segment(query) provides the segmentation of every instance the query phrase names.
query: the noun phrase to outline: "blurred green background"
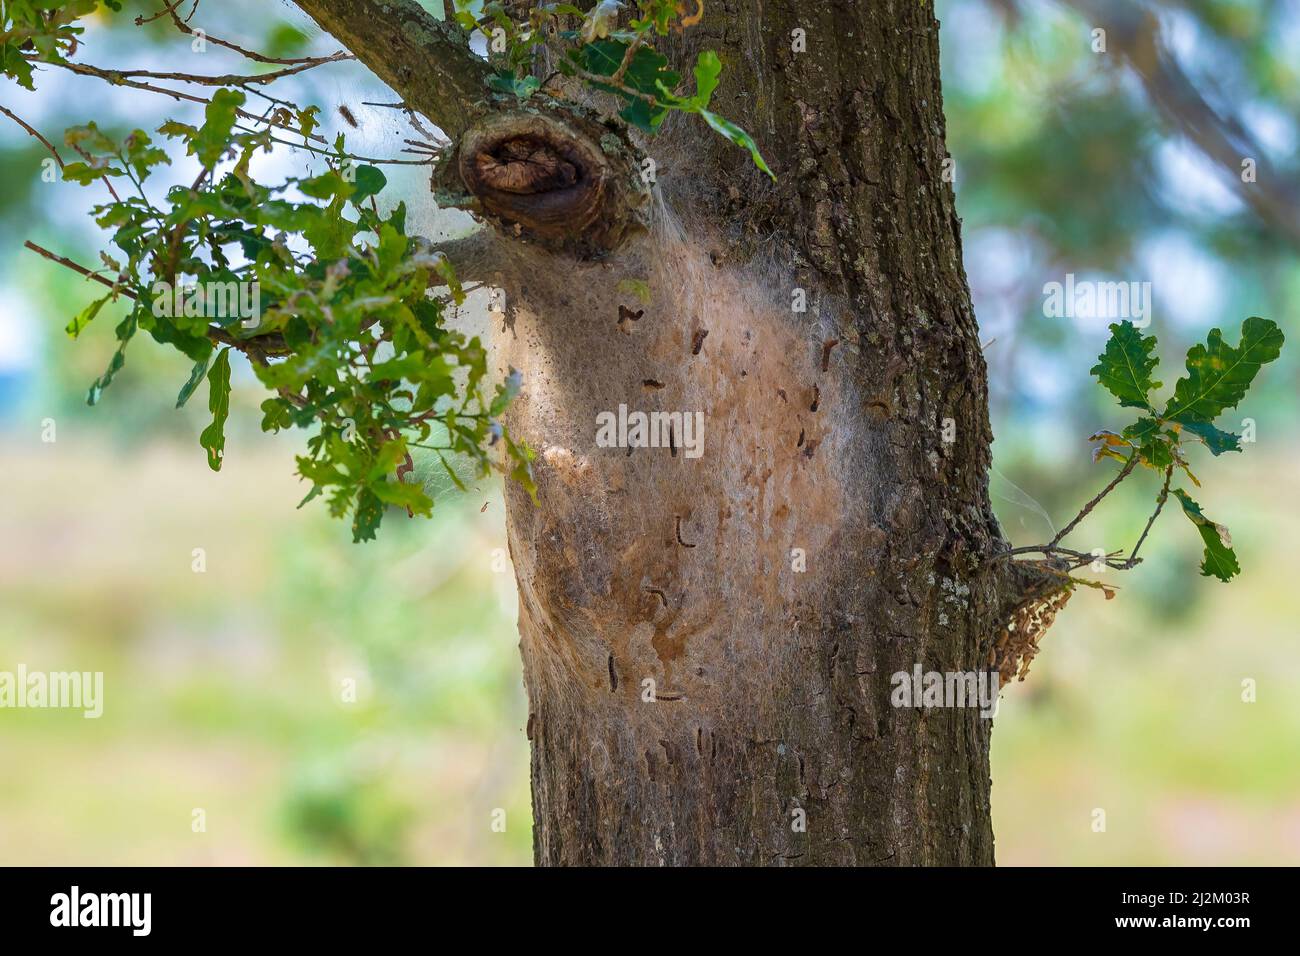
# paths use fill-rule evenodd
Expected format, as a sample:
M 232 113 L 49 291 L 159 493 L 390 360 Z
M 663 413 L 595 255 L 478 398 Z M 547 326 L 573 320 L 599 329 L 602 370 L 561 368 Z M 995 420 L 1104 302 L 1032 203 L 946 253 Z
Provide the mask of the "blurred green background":
M 360 546 L 316 504 L 294 510 L 304 490 L 291 473 L 300 437 L 258 433 L 260 389 L 239 366 L 224 469 L 211 474 L 197 442 L 204 402 L 174 412 L 171 400 L 190 364 L 141 340 L 98 408 L 84 406 L 85 389 L 109 358 L 114 317 L 104 314 L 73 344 L 60 330 L 91 292 L 78 277 L 21 249 L 24 237 L 93 263 L 101 240 L 87 213 L 98 192 L 41 178 L 42 146 L 0 116 L 0 613 L 0 669 L 103 670 L 107 704 L 99 721 L 58 710 L 0 710 L 0 864 L 528 863 L 531 858 L 526 720 L 499 480 L 481 483 L 466 495 L 441 485 L 432 522 L 389 517 L 377 543 Z M 1187 346 L 1217 324 L 1233 339 L 1246 314 L 1273 317 L 1293 339 L 1238 411 L 1255 421 L 1257 440 L 1240 456 L 1195 461 L 1206 511 L 1230 525 L 1244 574 L 1228 586 L 1199 576 L 1195 531 L 1172 512 L 1157 525 L 1140 569 L 1108 580 L 1121 588 L 1114 601 L 1082 590 L 1048 635 L 1028 681 L 1006 689 L 993 742 L 994 821 L 1001 864 L 1300 864 L 1300 588 L 1300 469 L 1295 300 L 1299 292 L 1300 2 L 940 0 L 946 105 L 967 264 L 989 362 L 996 463 L 991 485 L 1004 527 L 1016 543 L 1042 542 L 1111 476 L 1113 466 L 1091 464 L 1086 435 L 1128 421 L 1086 374 L 1105 339 L 1106 317 L 1045 318 L 1042 285 L 1065 277 L 1152 282 L 1166 384 L 1172 384 Z M 35 96 L 6 86 L 0 101 L 51 137 L 91 117 L 118 133 L 195 113 L 166 99 L 46 72 Z M 394 156 L 412 131 L 395 111 L 362 105 L 393 100 L 362 68 L 341 64 L 293 78 L 280 95 L 321 105 L 327 133 L 347 131 L 351 148 Z M 217 73 L 247 66 L 213 46 L 202 54 L 160 21 L 137 29 L 131 17 L 156 8 L 142 1 L 90 31 L 86 58 L 95 63 Z M 288 6 L 201 3 L 194 25 L 282 56 L 336 48 Z M 1082 550 L 1133 543 L 1158 484 L 1143 476 L 1127 484 L 1070 539 Z M 426 195 L 421 171 L 395 170 L 387 201 Z M 412 221 L 429 235 L 455 227 L 422 207 Z M 1255 158 L 1259 181 L 1246 185 L 1226 159 Z M 1109 22 L 1107 53 L 1093 53 L 1092 28 Z M 290 154 L 267 161 L 290 173 L 307 162 Z M 1257 682 L 1257 701 L 1242 702 L 1244 679 Z M 1106 810 L 1106 832 L 1093 832 L 1096 808 Z M 204 810 L 206 832 L 193 831 L 194 810 Z

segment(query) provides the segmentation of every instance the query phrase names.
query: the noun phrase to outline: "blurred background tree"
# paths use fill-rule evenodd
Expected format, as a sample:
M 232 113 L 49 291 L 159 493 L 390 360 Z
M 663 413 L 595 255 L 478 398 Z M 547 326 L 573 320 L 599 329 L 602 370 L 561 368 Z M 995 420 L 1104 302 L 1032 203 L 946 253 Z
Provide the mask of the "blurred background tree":
M 189 363 L 160 349 L 137 348 L 108 396 L 113 414 L 83 404 L 111 349 L 113 315 L 70 343 L 61 328 L 88 296 L 80 278 L 21 249 L 25 237 L 83 261 L 94 261 L 102 239 L 87 213 L 94 191 L 41 178 L 42 145 L 0 116 L 0 590 L 0 667 L 103 669 L 108 703 L 99 722 L 55 710 L 0 713 L 0 759 L 14 771 L 0 790 L 0 863 L 525 863 L 531 859 L 524 704 L 498 482 L 462 494 L 430 473 L 426 481 L 439 499 L 433 522 L 393 522 L 379 541 L 358 549 L 321 509 L 293 510 L 303 491 L 290 476 L 297 437 L 261 435 L 251 371 L 239 364 L 224 474 L 211 475 L 197 442 L 203 409 L 174 410 L 156 396 L 186 378 Z M 1106 337 L 1106 316 L 1046 317 L 1042 286 L 1065 278 L 1151 282 L 1162 358 L 1172 365 L 1214 325 L 1233 333 L 1244 315 L 1269 316 L 1291 334 L 1300 279 L 1300 0 L 949 0 L 940 3 L 946 107 L 969 277 L 986 345 L 995 436 L 994 500 L 1013 544 L 1043 542 L 1108 476 L 1091 464 L 1086 435 L 1124 422 L 1087 374 Z M 1196 575 L 1201 551 L 1190 529 L 1169 522 L 1111 603 L 1085 591 L 1051 631 L 1029 682 L 1006 689 L 994 741 L 994 819 L 1000 863 L 1296 863 L 1300 857 L 1300 657 L 1295 652 L 1300 484 L 1296 350 L 1288 349 L 1238 410 L 1257 430 L 1226 486 L 1206 460 L 1207 508 L 1227 503 L 1244 575 L 1228 587 Z M 384 90 L 361 66 L 344 63 L 292 78 L 294 100 L 321 105 L 325 136 L 345 131 L 354 150 L 392 150 L 413 133 Z M 95 79 L 47 75 L 39 97 L 7 90 L 3 103 L 52 138 L 93 111 L 112 136 L 190 113 L 163 97 L 119 96 Z M 201 3 L 194 24 L 276 56 L 332 53 L 330 41 L 291 9 Z M 163 20 L 138 28 L 119 17 L 94 24 L 96 50 L 123 68 L 199 57 L 195 72 L 219 72 L 243 63 L 212 45 L 201 54 Z M 1136 479 L 1080 531 L 1108 549 L 1132 541 L 1155 489 Z M 413 233 L 454 234 L 461 222 L 432 210 L 423 172 L 393 170 L 386 196 L 412 202 Z M 269 160 L 301 174 L 309 159 L 286 154 Z M 1093 809 L 1107 810 L 1107 832 L 1093 832 Z M 1257 702 L 1243 703 L 1243 680 L 1257 681 Z M 150 17 L 158 4 L 140 0 L 126 10 Z M 55 420 L 58 440 L 42 442 L 44 420 Z M 1255 182 L 1242 181 L 1242 159 L 1254 160 Z M 205 810 L 206 832 L 193 831 L 193 810 Z

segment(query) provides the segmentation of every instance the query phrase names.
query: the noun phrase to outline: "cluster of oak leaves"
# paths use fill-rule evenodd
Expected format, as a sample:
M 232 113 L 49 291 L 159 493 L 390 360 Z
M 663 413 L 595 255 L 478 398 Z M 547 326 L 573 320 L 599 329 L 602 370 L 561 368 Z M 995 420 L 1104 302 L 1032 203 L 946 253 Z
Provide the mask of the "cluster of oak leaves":
M 1201 484 L 1190 469 L 1185 454 L 1188 444 L 1203 444 L 1215 456 L 1241 449 L 1241 436 L 1218 427 L 1219 418 L 1242 400 L 1262 365 L 1278 358 L 1285 336 L 1273 321 L 1251 316 L 1242 325 L 1240 342 L 1235 348 L 1224 341 L 1220 329 L 1211 329 L 1205 344 L 1195 344 L 1186 355 L 1186 376 L 1177 381 L 1173 394 L 1159 411 L 1153 391 L 1162 387 L 1153 377 L 1158 365 L 1155 336 L 1145 336 L 1129 321 L 1110 326 L 1111 336 L 1092 373 L 1118 400 L 1121 406 L 1140 409 L 1140 417 L 1120 433 L 1104 430 L 1092 436 L 1097 442 L 1095 458 L 1113 457 L 1129 466 L 1131 461 L 1166 475 L 1159 504 L 1170 490 L 1169 481 L 1175 469 L 1181 470 L 1196 487 Z M 1241 571 L 1226 527 L 1209 519 L 1188 492 L 1179 488 L 1171 489 L 1187 518 L 1196 526 L 1205 545 L 1201 573 L 1226 582 Z
M 179 408 L 207 381 L 211 421 L 199 438 L 213 470 L 221 468 L 230 395 L 231 350 L 246 353 L 256 376 L 273 394 L 261 404 L 263 430 L 318 426 L 297 462 L 299 473 L 313 485 L 304 502 L 324 494 L 335 517 L 350 516 L 355 540 L 373 539 L 388 505 L 426 516 L 433 504 L 421 485 L 402 479 L 413 471 L 412 448 L 435 454 L 454 483 L 464 487 L 450 461 L 469 462 L 481 478 L 494 464 L 533 493 L 530 448 L 514 440 L 498 418 L 521 385 L 516 374 L 490 389 L 483 343 L 445 327 L 445 314 L 465 299 L 451 262 L 406 230 L 406 207 L 400 203 L 384 213 L 374 198 L 387 183 L 381 170 L 348 154 L 342 135 L 328 148 L 317 147 L 318 108 L 276 104 L 257 116 L 242 89 L 220 89 L 208 100 L 200 126 L 169 120 L 154 132 L 197 159 L 203 170 L 194 182 L 158 187 L 159 173 L 172 159 L 156 138 L 138 128 L 119 142 L 92 123 L 66 130 L 65 143 L 84 160 L 63 165 L 63 178 L 87 185 L 108 182 L 112 200 L 94 208 L 95 222 L 110 233 L 113 252 L 103 252 L 96 275 L 108 290 L 72 319 L 66 330 L 75 338 L 107 303 L 127 299 L 134 305 L 115 330 L 118 344 L 105 372 L 88 390 L 93 405 L 123 366 L 128 349 L 140 332 L 183 353 L 194 365 L 176 400 Z M 654 38 L 692 24 L 676 0 L 642 0 L 624 30 L 616 27 L 622 5 L 606 1 L 584 11 L 570 4 L 536 4 L 522 23 L 509 17 L 499 3 L 457 0 L 456 17 L 463 29 L 488 35 L 493 73 L 484 94 L 512 104 L 546 93 L 530 71 L 536 46 L 558 37 L 572 45 L 561 71 L 619 98 L 623 119 L 651 134 L 671 109 L 696 115 L 766 166 L 747 133 L 707 109 L 722 66 L 715 53 L 700 54 L 691 93 L 653 45 Z M 15 0 L 5 4 L 0 69 L 24 88 L 33 89 L 40 65 L 65 65 L 80 45 L 84 17 L 105 12 L 97 0 Z M 205 307 L 167 308 L 175 289 L 248 288 L 255 282 L 261 307 L 255 321 L 213 314 Z M 285 146 L 312 152 L 325 168 L 317 175 L 266 186 L 249 173 L 254 154 Z M 118 0 L 104 0 L 102 7 L 119 14 Z
M 498 418 L 520 387 L 516 374 L 489 390 L 482 342 L 444 327 L 445 314 L 465 299 L 451 263 L 421 238 L 407 235 L 404 203 L 383 214 L 374 197 L 387 185 L 383 172 L 350 156 L 341 135 L 329 150 L 312 147 L 319 110 L 278 105 L 260 117 L 247 111 L 244 91 L 220 88 L 207 103 L 201 126 L 169 120 L 154 132 L 197 159 L 202 171 L 193 182 L 168 187 L 160 200 L 153 176 L 172 160 L 143 129 L 116 141 L 92 123 L 67 130 L 64 142 L 84 159 L 64 165 L 64 178 L 82 183 L 117 182 L 125 187 L 93 211 L 99 226 L 110 231 L 114 254 L 102 253 L 99 275 L 109 289 L 72 319 L 66 330 L 75 338 L 107 303 L 125 297 L 135 304 L 115 330 L 119 346 L 87 397 L 93 405 L 123 365 L 128 347 L 141 331 L 195 363 L 176 400 L 183 406 L 206 379 L 211 422 L 199 437 L 214 471 L 221 466 L 229 407 L 231 350 L 242 351 L 271 395 L 262 404 L 263 430 L 318 426 L 296 464 L 313 487 L 303 502 L 325 494 L 332 515 L 351 516 L 355 541 L 373 538 L 388 505 L 426 516 L 433 506 L 421 485 L 402 480 L 413 468 L 411 448 L 426 449 L 438 457 L 453 482 L 462 484 L 448 458 L 468 459 L 481 477 L 493 466 L 493 447 L 503 448 L 500 467 L 532 492 L 531 450 L 513 439 Z M 620 3 L 604 0 L 585 10 L 566 3 L 535 4 L 522 22 L 511 17 L 499 3 L 455 0 L 459 26 L 490 38 L 491 95 L 511 102 L 549 94 L 531 71 L 536 47 L 559 38 L 572 44 L 559 71 L 618 98 L 625 122 L 652 134 L 671 110 L 691 114 L 750 154 L 758 167 L 771 174 L 749 134 L 707 108 L 722 67 L 712 51 L 698 55 L 691 92 L 652 41 L 699 20 L 677 0 L 637 0 L 637 13 L 619 30 Z M 1284 337 L 1273 321 L 1247 318 L 1237 347 L 1226 344 L 1217 328 L 1187 353 L 1186 373 L 1161 411 L 1155 403 L 1156 340 L 1125 322 L 1116 325 L 1093 373 L 1124 407 L 1139 409 L 1140 418 L 1121 432 L 1099 431 L 1096 455 L 1165 473 L 1157 514 L 1176 468 L 1198 487 L 1185 455 L 1189 443 L 1202 443 L 1215 455 L 1241 450 L 1240 437 L 1215 423 L 1239 403 L 1262 365 L 1278 357 Z M 34 65 L 66 63 L 100 0 L 9 0 L 0 29 L 0 71 L 27 89 L 34 89 Z M 262 308 L 251 325 L 237 316 L 212 318 L 202 309 L 155 309 L 160 279 L 167 287 L 257 282 Z M 1203 573 L 1227 581 L 1240 571 L 1227 528 L 1208 519 L 1189 493 L 1171 489 L 1204 541 Z M 325 171 L 268 187 L 250 176 L 251 158 L 279 146 L 306 149 L 321 159 Z M 108 11 L 120 12 L 118 0 L 102 0 Z

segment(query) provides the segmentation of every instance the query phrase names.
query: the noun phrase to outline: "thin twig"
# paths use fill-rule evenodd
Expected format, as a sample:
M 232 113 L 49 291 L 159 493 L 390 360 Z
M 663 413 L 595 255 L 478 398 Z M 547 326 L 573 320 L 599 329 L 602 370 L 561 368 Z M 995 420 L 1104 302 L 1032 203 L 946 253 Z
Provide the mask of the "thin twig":
M 209 99 L 183 91 L 154 85 L 125 77 L 118 73 L 89 65 L 65 61 L 59 62 L 37 61 L 45 64 L 63 68 L 78 75 L 99 78 L 113 85 L 125 86 L 163 95 L 179 101 L 190 102 L 206 106 L 210 103 Z M 235 113 L 242 118 L 286 130 L 297 135 L 303 135 L 300 130 L 287 123 L 265 118 L 238 108 Z M 323 136 L 312 134 L 307 138 L 320 143 L 327 143 Z
M 254 61 L 269 64 L 290 65 L 327 62 L 333 58 L 313 57 L 281 58 L 267 56 L 213 36 L 204 31 L 203 36 L 206 41 L 234 51 Z M 137 25 L 156 19 L 165 13 L 170 15 L 173 23 L 180 32 L 192 36 L 197 32 L 180 18 L 175 8 L 180 3 L 171 3 L 166 0 L 162 0 L 165 9 L 147 20 L 140 16 L 135 19 Z M 346 59 L 356 59 L 351 54 Z
M 1062 554 L 1074 557 L 1084 557 L 1083 552 L 1057 546 L 1043 545 L 1032 545 L 1012 548 L 998 553 L 992 556 L 988 560 L 1023 554 L 1039 553 L 1044 554 Z M 1092 555 L 1087 555 L 1091 559 Z
M 638 34 L 628 47 L 620 64 L 610 79 L 610 85 L 621 87 L 625 75 L 632 62 L 636 53 L 645 43 L 643 35 Z
M 57 150 L 48 139 L 14 113 L 0 104 L 0 112 L 9 117 L 47 148 L 52 153 L 61 170 L 64 166 L 64 162 Z
M 426 152 L 435 153 L 441 152 L 443 147 L 441 147 L 436 144 L 426 141 L 404 138 L 403 142 L 408 145 L 416 147 Z
M 1103 498 L 1107 495 L 1125 478 L 1129 475 L 1138 463 L 1138 457 L 1135 451 L 1130 457 L 1123 468 L 1109 484 L 1082 508 L 1076 516 L 1051 539 L 1049 547 L 1055 546 L 1087 516 Z
M 238 339 L 221 327 L 214 326 L 207 329 L 207 337 L 215 343 L 229 345 L 265 364 L 265 356 L 287 355 L 291 352 L 280 333 L 271 333 L 248 339 Z M 138 300 L 137 294 L 131 289 L 120 286 L 101 275 L 72 260 L 51 251 L 27 239 L 24 246 L 48 259 L 66 267 L 79 274 L 103 285 L 132 300 Z
M 1042 554 L 1046 556 L 1068 556 L 1074 562 L 1072 567 L 1077 567 L 1098 561 L 1097 555 L 1055 545 L 1033 545 L 1014 548 L 994 554 L 985 559 L 985 563 L 1021 554 Z M 1116 551 L 1104 556 L 1104 563 L 1109 567 L 1120 570 L 1127 569 L 1126 562 L 1114 560 L 1122 552 Z
M 346 152 L 343 157 L 360 162 L 378 164 L 423 165 L 429 165 L 433 160 L 432 158 L 420 160 L 388 159 L 362 156 Z M 311 146 L 304 143 L 296 143 L 280 139 L 274 136 L 269 136 L 271 142 L 294 149 L 303 149 L 315 154 L 333 158 L 338 156 L 339 154 Z M 234 128 L 242 132 L 257 133 L 258 131 L 237 124 Z
M 1129 474 L 1137 464 L 1138 458 L 1135 452 L 1128 460 L 1117 476 L 1081 510 L 1077 516 L 1068 524 L 1046 545 L 1023 546 L 1003 551 L 986 558 L 984 563 L 1021 554 L 1065 555 L 1074 560 L 1073 568 L 1094 562 L 1099 559 L 1094 555 L 1059 546 L 1059 542 L 1108 494 Z M 1129 570 L 1141 563 L 1138 553 L 1167 500 L 1173 466 L 1166 467 L 1164 484 L 1158 497 L 1155 510 L 1148 520 L 1144 530 L 1127 558 L 1117 561 L 1115 557 L 1123 552 L 1113 552 L 1105 556 L 1104 566 L 1117 570 Z
M 1129 570 L 1142 563 L 1142 559 L 1132 555 L 1126 559 L 1118 559 L 1123 551 L 1114 551 L 1104 555 L 1090 554 L 1058 546 L 1035 545 L 1014 548 L 987 556 L 982 563 L 986 564 L 1021 554 L 1041 554 L 1046 557 L 1063 556 L 1070 559 L 1067 563 L 1071 570 L 1100 561 L 1106 568 L 1122 571 Z
M 1167 499 L 1174 466 L 1170 464 L 1166 469 L 1164 482 L 1158 498 L 1155 510 L 1149 519 L 1142 533 L 1129 556 L 1127 563 L 1131 565 L 1135 563 L 1138 552 L 1159 515 Z
M 324 64 L 354 59 L 353 55 L 341 51 L 330 56 L 263 74 L 225 74 L 213 75 L 145 70 L 109 70 L 87 64 L 75 64 L 95 71 L 97 75 L 110 75 L 118 81 L 134 78 L 174 81 L 206 86 L 231 87 L 243 87 L 253 85 L 266 85 L 284 77 L 294 75 Z M 33 57 L 38 62 L 43 62 Z
M 610 77 L 575 68 L 572 76 L 605 86 L 613 86 Z M 658 99 L 654 96 L 624 85 L 620 85 L 615 88 L 621 93 L 643 100 L 652 106 L 660 105 Z
M 129 289 L 121 287 L 103 276 L 65 257 L 59 255 L 27 239 L 24 243 L 25 247 L 88 278 L 108 287 L 133 300 L 137 298 L 135 292 Z
M 120 203 L 121 199 L 111 181 L 110 177 L 104 175 L 101 179 L 114 201 Z M 79 145 L 73 144 L 72 149 L 90 165 L 94 166 L 94 160 L 90 153 Z

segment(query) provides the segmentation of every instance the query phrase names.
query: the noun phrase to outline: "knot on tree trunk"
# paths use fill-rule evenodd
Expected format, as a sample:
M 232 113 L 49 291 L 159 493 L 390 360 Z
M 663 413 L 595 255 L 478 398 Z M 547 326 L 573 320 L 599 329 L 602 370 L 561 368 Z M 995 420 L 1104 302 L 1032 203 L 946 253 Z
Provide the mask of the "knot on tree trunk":
M 632 234 L 645 228 L 650 188 L 640 178 L 640 152 L 628 141 L 625 130 L 563 104 L 532 109 L 517 109 L 491 114 L 469 129 L 458 144 L 454 166 L 466 191 L 473 197 L 480 213 L 505 229 L 559 251 L 567 251 L 584 258 L 596 258 L 615 249 Z

